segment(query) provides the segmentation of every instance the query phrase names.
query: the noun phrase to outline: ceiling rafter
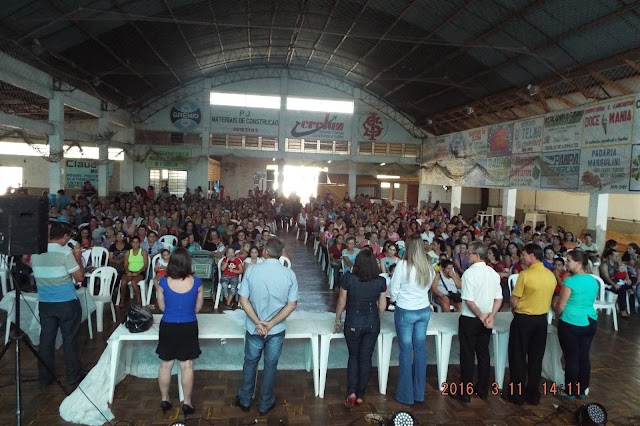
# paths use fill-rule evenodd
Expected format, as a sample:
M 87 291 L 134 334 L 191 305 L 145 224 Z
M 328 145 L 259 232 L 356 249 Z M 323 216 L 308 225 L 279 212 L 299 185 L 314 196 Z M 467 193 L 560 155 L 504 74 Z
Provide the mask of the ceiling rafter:
M 269 31 L 269 46 L 267 58 L 267 63 L 269 63 L 271 58 L 271 54 L 273 43 L 273 31 L 275 24 L 275 20 L 277 12 L 277 2 L 273 2 L 272 6 L 271 27 Z
M 83 33 L 94 41 L 115 59 L 118 63 L 131 71 L 149 87 L 153 87 L 155 86 L 138 71 L 132 67 L 109 47 L 106 43 L 102 42 L 99 38 L 94 35 L 79 22 L 72 18 L 68 18 L 71 23 Z M 59 0 L 47 0 L 57 11 L 63 15 L 67 13 Z
M 353 67 L 345 74 L 344 78 L 347 78 L 351 72 L 367 58 L 370 54 L 374 52 L 381 42 L 385 40 L 388 35 L 395 27 L 405 16 L 413 5 L 415 4 L 416 0 L 410 0 L 409 2 L 397 17 L 395 20 L 379 38 L 376 42 L 373 47 L 372 47 L 354 63 Z
M 220 48 L 223 63 L 226 71 L 228 69 L 226 62 L 225 53 L 224 55 L 225 50 L 222 41 L 219 28 L 217 22 L 217 20 L 212 0 L 208 0 L 208 4 L 212 19 L 212 23 L 215 30 Z
M 305 69 L 309 64 L 314 54 L 318 47 L 320 42 L 328 27 L 332 19 L 338 4 L 338 0 L 333 0 L 333 5 L 332 5 L 330 13 L 328 14 L 322 29 L 313 47 L 305 65 Z
M 333 57 L 338 50 L 351 33 L 357 22 L 367 8 L 371 0 L 366 0 L 356 17 L 352 21 L 351 25 L 347 31 L 343 36 L 331 55 L 322 69 L 322 72 L 326 68 L 333 58 Z
M 422 43 L 426 42 L 436 34 L 443 28 L 454 20 L 458 18 L 461 14 L 465 12 L 467 8 L 478 0 L 467 0 L 463 6 L 457 9 L 446 18 L 433 30 L 426 36 L 421 39 L 420 43 L 416 44 L 407 52 L 383 70 L 379 72 L 363 86 L 367 87 L 375 81 L 383 74 L 394 68 L 400 63 L 406 59 L 418 49 L 422 46 Z
M 622 95 L 634 93 L 628 88 L 623 86 L 623 85 L 608 78 L 600 72 L 593 70 L 589 71 L 589 73 L 592 76 L 597 80 L 604 85 L 617 91 Z
M 182 29 L 182 27 L 172 9 L 169 4 L 167 0 L 161 0 L 165 6 L 171 17 L 174 21 L 180 34 L 188 49 L 191 54 L 196 62 L 201 73 L 204 75 L 203 66 L 199 61 L 188 40 Z
M 534 54 L 538 51 L 549 47 L 560 42 L 565 39 L 580 33 L 617 17 L 631 10 L 640 6 L 640 0 L 634 0 L 634 1 L 615 11 L 596 19 L 581 25 L 576 28 L 570 29 L 556 36 L 548 38 L 544 41 L 531 49 L 529 53 Z M 505 67 L 507 65 L 512 63 L 521 58 L 524 54 L 518 54 L 492 67 L 474 74 L 468 78 L 463 80 L 458 84 L 467 85 L 477 79 L 485 76 Z M 446 88 L 422 98 L 416 104 L 421 103 L 428 99 L 439 96 L 451 90 L 451 88 Z M 585 93 L 582 94 L 587 97 Z M 538 57 L 539 60 L 543 61 Z M 581 90 L 577 87 L 576 89 Z
M 296 20 L 295 27 L 290 39 L 289 46 L 285 63 L 285 67 L 289 67 L 293 58 L 294 53 L 297 42 L 303 25 L 306 18 L 308 4 L 308 0 L 302 0 L 302 4 L 300 7 L 300 11 Z
M 147 38 L 142 30 L 138 26 L 133 20 L 130 24 L 135 30 L 148 47 L 165 66 L 170 72 L 178 82 L 180 84 L 184 84 L 180 78 L 170 65 Z M 119 0 L 112 0 L 112 3 L 118 10 L 123 11 L 120 4 L 119 5 Z
M 547 0 L 536 0 L 528 4 L 523 7 L 508 14 L 495 25 L 488 30 L 477 36 L 472 40 L 444 57 L 435 64 L 420 72 L 415 78 L 419 78 L 428 75 L 440 67 L 449 63 L 454 59 L 469 50 L 473 46 L 499 32 L 507 25 L 511 23 L 537 8 Z M 408 83 L 400 83 L 383 95 L 385 99 L 405 87 Z M 413 103 L 417 105 L 420 101 Z
M 251 11 L 250 0 L 246 0 L 246 4 L 247 26 L 247 39 L 249 58 L 249 64 L 251 67 L 252 55 L 251 32 Z

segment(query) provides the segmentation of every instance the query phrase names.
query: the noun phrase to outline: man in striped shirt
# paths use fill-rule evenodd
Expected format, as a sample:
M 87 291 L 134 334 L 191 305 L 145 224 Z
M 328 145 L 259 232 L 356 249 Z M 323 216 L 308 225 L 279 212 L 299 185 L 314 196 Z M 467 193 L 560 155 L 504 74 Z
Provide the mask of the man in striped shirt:
M 42 358 L 53 372 L 54 368 L 55 341 L 59 328 L 62 332 L 67 381 L 71 385 L 77 385 L 84 377 L 77 346 L 77 335 L 81 324 L 82 312 L 75 288 L 75 281 L 82 281 L 84 277 L 80 248 L 77 244 L 75 250 L 66 246 L 70 239 L 71 230 L 68 224 L 61 222 L 55 222 L 50 224 L 48 249 L 46 253 L 33 255 L 30 260 L 38 291 L 40 322 L 41 326 L 39 351 Z M 39 383 L 46 386 L 51 383 L 53 379 L 42 365 L 39 365 Z

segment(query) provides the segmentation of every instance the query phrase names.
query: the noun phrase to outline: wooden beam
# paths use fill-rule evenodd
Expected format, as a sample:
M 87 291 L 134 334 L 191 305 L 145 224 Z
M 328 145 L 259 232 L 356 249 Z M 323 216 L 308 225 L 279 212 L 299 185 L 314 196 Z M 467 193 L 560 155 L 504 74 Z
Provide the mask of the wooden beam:
M 634 93 L 631 90 L 623 86 L 619 83 L 615 81 L 611 80 L 599 72 L 595 71 L 590 71 L 590 75 L 591 75 L 597 80 L 604 85 L 609 87 L 623 95 Z

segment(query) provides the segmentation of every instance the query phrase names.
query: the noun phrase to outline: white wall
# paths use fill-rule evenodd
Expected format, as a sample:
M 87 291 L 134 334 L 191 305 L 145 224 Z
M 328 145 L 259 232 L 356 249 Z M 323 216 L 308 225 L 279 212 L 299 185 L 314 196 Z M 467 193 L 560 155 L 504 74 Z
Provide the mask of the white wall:
M 516 208 L 528 211 L 533 209 L 548 211 L 574 214 L 584 217 L 588 217 L 589 203 L 589 194 L 585 193 L 579 193 L 554 191 L 517 190 Z M 611 194 L 609 198 L 609 208 L 607 216 L 627 220 L 640 220 L 640 196 L 632 194 Z
M 40 157 L 28 157 L 5 155 L 0 155 L 0 166 L 7 167 L 21 167 L 23 170 L 23 186 L 30 188 L 49 188 L 49 177 L 48 172 L 49 162 Z
M 224 157 L 221 162 L 220 169 L 220 177 L 221 183 L 225 188 L 225 195 L 233 198 L 246 197 L 248 190 L 255 188 L 254 181 L 254 173 L 265 173 L 267 164 L 275 164 L 270 160 L 232 157 Z

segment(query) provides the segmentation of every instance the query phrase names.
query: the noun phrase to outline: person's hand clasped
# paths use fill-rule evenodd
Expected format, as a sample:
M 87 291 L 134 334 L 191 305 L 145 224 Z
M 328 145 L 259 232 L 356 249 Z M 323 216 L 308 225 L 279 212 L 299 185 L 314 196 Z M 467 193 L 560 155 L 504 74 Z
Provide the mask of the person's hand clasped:
M 339 322 L 336 322 L 334 326 L 334 333 L 339 333 L 343 332 L 344 328 L 343 324 Z
M 263 336 L 265 339 L 268 333 L 268 329 L 264 326 L 262 322 L 261 322 L 256 325 L 256 333 L 259 335 Z
M 485 319 L 483 321 L 484 326 L 489 329 L 492 329 L 494 325 L 494 319 L 491 315 L 487 315 Z

